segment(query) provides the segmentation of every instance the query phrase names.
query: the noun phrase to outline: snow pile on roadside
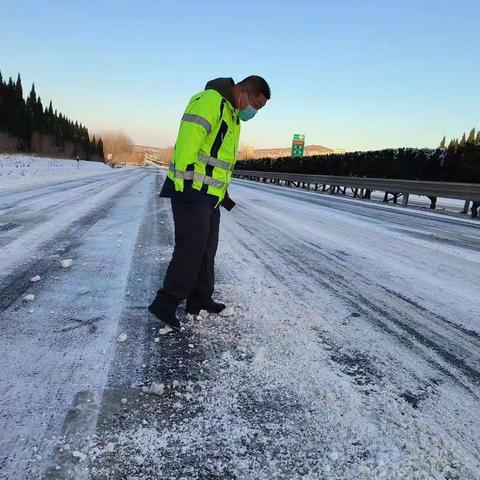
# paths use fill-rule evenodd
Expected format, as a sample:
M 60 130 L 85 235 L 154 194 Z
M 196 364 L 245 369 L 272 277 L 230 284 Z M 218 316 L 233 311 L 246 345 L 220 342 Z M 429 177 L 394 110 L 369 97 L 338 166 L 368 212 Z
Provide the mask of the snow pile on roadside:
M 81 160 L 78 168 L 77 161 L 69 159 L 57 159 L 45 157 L 37 157 L 26 155 L 0 154 L 0 189 L 12 188 L 19 186 L 34 185 L 46 183 L 53 181 L 61 181 L 87 177 L 99 174 L 113 172 L 111 168 L 103 163 L 86 161 Z

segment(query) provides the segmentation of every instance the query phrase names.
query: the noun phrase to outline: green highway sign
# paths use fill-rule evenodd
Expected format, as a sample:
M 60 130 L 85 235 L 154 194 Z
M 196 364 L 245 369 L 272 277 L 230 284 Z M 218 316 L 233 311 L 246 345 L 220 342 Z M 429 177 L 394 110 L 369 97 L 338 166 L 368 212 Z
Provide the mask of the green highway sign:
M 303 157 L 304 151 L 305 139 L 305 135 L 301 134 L 294 134 L 292 144 L 292 151 L 291 156 L 294 157 Z

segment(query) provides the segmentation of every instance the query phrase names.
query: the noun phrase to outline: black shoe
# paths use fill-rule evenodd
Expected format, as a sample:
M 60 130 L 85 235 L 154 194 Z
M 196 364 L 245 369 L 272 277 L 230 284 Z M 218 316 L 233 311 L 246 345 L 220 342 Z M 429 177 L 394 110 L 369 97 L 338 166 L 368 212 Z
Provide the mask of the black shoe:
M 172 300 L 172 298 L 164 294 L 158 294 L 152 303 L 148 308 L 148 311 L 156 316 L 158 319 L 174 329 L 180 329 L 181 325 L 176 313 L 178 302 Z
M 215 302 L 213 300 L 201 301 L 194 301 L 196 300 L 188 301 L 187 299 L 186 306 L 186 313 L 196 315 L 202 310 L 206 310 L 207 312 L 212 313 L 218 314 L 226 308 L 226 304 Z

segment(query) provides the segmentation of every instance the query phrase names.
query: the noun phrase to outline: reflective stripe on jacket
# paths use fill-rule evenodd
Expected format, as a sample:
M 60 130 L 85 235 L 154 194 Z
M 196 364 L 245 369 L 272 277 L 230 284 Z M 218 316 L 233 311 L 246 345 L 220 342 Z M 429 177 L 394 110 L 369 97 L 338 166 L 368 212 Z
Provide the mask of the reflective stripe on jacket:
M 193 96 L 188 105 L 182 118 L 169 172 L 168 177 L 172 179 L 175 185 L 175 190 L 183 192 L 185 180 L 192 181 L 192 188 L 217 197 L 218 203 L 222 201 L 231 179 L 231 175 L 235 164 L 240 132 L 240 126 L 237 109 L 215 89 L 207 89 Z

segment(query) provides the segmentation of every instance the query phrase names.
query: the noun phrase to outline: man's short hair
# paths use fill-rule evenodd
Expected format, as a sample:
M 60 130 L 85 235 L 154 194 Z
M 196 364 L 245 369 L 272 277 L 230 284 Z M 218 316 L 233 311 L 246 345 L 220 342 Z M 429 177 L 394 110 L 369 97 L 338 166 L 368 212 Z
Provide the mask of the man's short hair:
M 263 94 L 268 101 L 271 95 L 270 87 L 264 78 L 256 75 L 251 75 L 241 81 L 236 85 L 241 85 L 245 86 L 250 93 L 257 95 Z

